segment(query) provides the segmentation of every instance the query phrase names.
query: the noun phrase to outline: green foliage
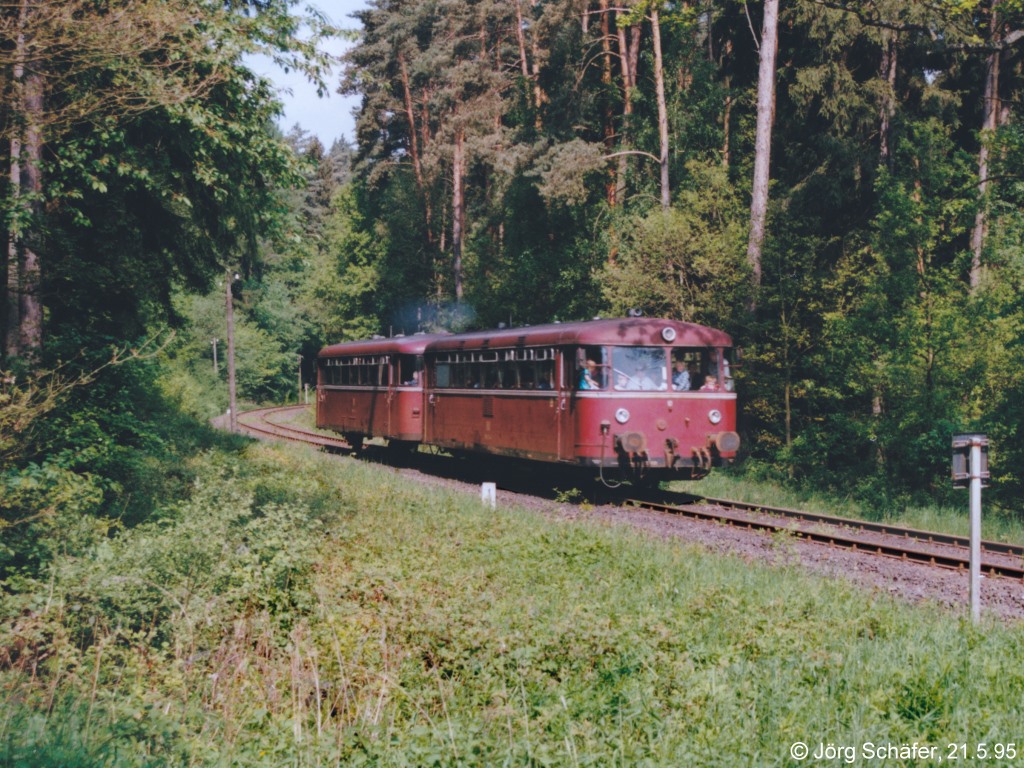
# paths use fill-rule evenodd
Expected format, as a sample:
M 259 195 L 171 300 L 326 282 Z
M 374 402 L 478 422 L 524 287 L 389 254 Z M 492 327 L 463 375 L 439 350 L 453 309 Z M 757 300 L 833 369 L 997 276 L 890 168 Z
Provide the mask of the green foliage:
M 603 284 L 606 299 L 613 313 L 624 315 L 629 308 L 638 307 L 650 316 L 675 318 L 717 326 L 727 326 L 734 322 L 743 299 L 747 276 L 741 254 L 746 235 L 745 212 L 722 169 L 691 162 L 686 187 L 678 194 L 676 205 L 668 212 L 654 211 L 634 224 L 635 228 L 622 236 L 620 253 L 605 267 Z
M 0 678 L 4 698 L 0 718 L 0 761 L 14 765 L 345 764 L 703 764 L 758 765 L 786 760 L 790 743 L 823 732 L 835 743 L 946 743 L 952 733 L 1010 733 L 1020 719 L 1021 651 L 1017 629 L 986 623 L 976 628 L 933 606 L 916 608 L 787 569 L 755 566 L 617 529 L 551 519 L 522 509 L 483 509 L 476 498 L 416 487 L 378 468 L 290 449 L 253 446 L 243 458 L 214 451 L 197 454 L 192 497 L 165 505 L 150 523 L 95 539 L 91 551 L 57 558 L 51 576 L 0 604 Z
M 333 197 L 325 228 L 326 247 L 311 271 L 304 306 L 309 307 L 320 338 L 327 344 L 343 340 L 366 338 L 378 331 L 378 307 L 376 293 L 382 282 L 378 264 L 387 250 L 387 240 L 379 237 L 382 233 L 369 226 L 365 217 L 358 209 L 355 191 L 350 187 L 344 187 Z

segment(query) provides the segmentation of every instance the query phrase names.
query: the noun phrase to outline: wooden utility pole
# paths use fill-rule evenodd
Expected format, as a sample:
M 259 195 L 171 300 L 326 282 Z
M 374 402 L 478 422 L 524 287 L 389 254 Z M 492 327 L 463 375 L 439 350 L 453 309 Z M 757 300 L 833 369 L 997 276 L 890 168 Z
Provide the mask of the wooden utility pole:
M 236 393 L 236 379 L 234 333 L 233 300 L 232 284 L 238 275 L 229 270 L 226 276 L 226 290 L 225 301 L 226 319 L 227 359 L 229 402 L 228 412 L 229 416 L 229 431 L 238 432 Z

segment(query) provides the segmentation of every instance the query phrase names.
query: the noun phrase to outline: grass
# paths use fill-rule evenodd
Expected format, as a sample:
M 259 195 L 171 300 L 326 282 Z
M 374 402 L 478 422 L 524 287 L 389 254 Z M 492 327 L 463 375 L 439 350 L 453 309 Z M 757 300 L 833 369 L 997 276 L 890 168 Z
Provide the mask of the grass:
M 937 506 L 896 506 L 880 512 L 858 502 L 850 496 L 840 498 L 824 494 L 811 494 L 787 488 L 783 485 L 745 475 L 743 466 L 730 471 L 715 471 L 708 478 L 695 482 L 675 481 L 666 486 L 675 491 L 701 494 L 714 498 L 725 498 L 780 507 L 784 507 L 858 519 L 881 520 L 895 525 L 965 536 L 969 536 L 969 510 L 967 493 L 963 492 L 963 505 L 959 507 Z M 985 539 L 1024 545 L 1024 517 L 1009 511 L 983 507 L 982 535 Z M 310 429 L 315 429 L 315 411 L 311 408 L 295 415 L 294 423 Z
M 617 527 L 563 522 L 519 508 L 484 509 L 478 499 L 411 484 L 386 468 L 325 457 L 302 449 L 258 445 L 242 459 L 206 454 L 193 498 L 168 507 L 158 521 L 97 544 L 90 556 L 63 560 L 36 592 L 4 598 L 0 639 L 0 765 L 601 765 L 793 765 L 791 743 L 901 743 L 1014 742 L 1024 718 L 1024 636 L 1020 627 L 987 623 L 977 628 L 939 607 L 914 607 L 837 582 L 709 554 L 681 542 L 658 542 Z

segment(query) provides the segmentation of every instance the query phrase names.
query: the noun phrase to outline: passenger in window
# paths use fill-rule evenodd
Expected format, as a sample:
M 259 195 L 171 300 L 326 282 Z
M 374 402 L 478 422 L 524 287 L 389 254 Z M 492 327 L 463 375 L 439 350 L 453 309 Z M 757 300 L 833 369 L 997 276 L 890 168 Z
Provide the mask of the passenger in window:
M 689 391 L 691 384 L 690 373 L 684 360 L 680 359 L 675 361 L 672 376 L 672 389 L 676 391 Z
M 580 373 L 578 389 L 583 390 L 600 389 L 601 387 L 599 379 L 598 364 L 593 360 L 589 358 Z
M 710 374 L 706 377 L 704 384 L 701 386 L 700 391 L 718 391 L 720 388 L 716 375 Z

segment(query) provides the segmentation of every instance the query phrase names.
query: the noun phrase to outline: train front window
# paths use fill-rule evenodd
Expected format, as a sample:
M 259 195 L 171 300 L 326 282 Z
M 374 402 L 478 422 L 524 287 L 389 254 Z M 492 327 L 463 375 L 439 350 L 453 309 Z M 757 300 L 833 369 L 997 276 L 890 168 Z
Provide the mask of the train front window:
M 725 349 L 713 349 L 711 352 L 708 370 L 708 382 L 712 381 L 719 389 L 730 391 L 734 390 L 734 382 L 731 371 L 730 358 L 731 350 Z
M 665 349 L 661 347 L 613 347 L 611 353 L 613 385 L 616 390 L 640 390 L 655 391 L 668 389 L 668 379 L 666 363 L 667 357 Z
M 678 347 L 671 350 L 671 388 L 675 391 L 732 391 L 734 385 L 729 357 L 731 350 L 705 347 L 689 348 Z
M 708 364 L 707 348 L 688 348 L 678 347 L 671 350 L 671 390 L 676 391 L 689 391 L 697 389 L 701 386 L 706 375 Z

